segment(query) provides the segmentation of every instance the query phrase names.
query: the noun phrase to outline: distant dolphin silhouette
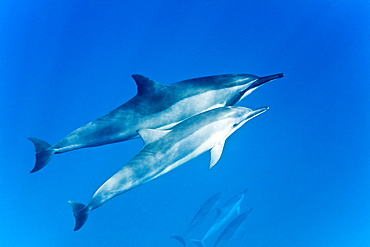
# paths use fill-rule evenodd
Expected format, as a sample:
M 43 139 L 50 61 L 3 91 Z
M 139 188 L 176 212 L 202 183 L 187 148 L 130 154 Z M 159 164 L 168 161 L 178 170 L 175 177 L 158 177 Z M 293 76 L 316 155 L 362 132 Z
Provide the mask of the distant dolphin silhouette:
M 75 130 L 53 145 L 36 138 L 28 138 L 34 143 L 36 154 L 36 163 L 31 173 L 35 172 L 43 168 L 50 160 L 54 154 L 62 153 L 82 148 L 98 146 L 132 139 L 137 137 L 137 129 L 144 129 L 168 128 L 185 119 L 207 110 L 222 106 L 229 106 L 235 104 L 261 85 L 272 80 L 283 77 L 283 74 L 279 74 L 263 77 L 247 74 L 228 74 L 224 75 L 220 75 L 197 78 L 178 82 L 170 85 L 161 84 L 140 75 L 132 75 L 137 85 L 138 92 L 133 98 L 109 113 Z
M 184 235 L 185 235 L 198 225 L 199 225 L 207 218 L 211 211 L 215 209 L 217 206 L 224 192 L 222 191 L 212 196 L 203 203 L 191 222 L 187 228 L 182 235 L 175 235 L 170 237 L 173 238 L 177 240 L 183 244 L 183 246 L 186 246 L 186 240 L 184 239 Z
M 245 193 L 249 190 L 247 189 L 241 193 L 237 195 L 228 200 L 218 212 L 218 216 L 215 222 L 207 232 L 201 240 L 192 239 L 191 241 L 199 246 L 204 247 L 206 246 L 204 242 L 206 239 L 222 227 L 230 220 L 234 213 L 238 213 L 236 214 L 239 215 L 240 209 L 240 205 L 245 196 Z
M 243 224 L 247 218 L 250 214 L 252 210 L 253 209 L 248 210 L 248 211 L 241 214 L 230 222 L 225 228 L 216 241 L 214 245 L 214 247 L 223 247 L 233 236 L 238 229 L 240 229 Z
M 201 113 L 182 122 L 175 126 L 170 130 L 154 130 L 142 129 L 138 131 L 145 144 L 141 151 L 126 164 L 114 175 L 105 182 L 95 193 L 87 205 L 70 201 L 76 221 L 74 231 L 78 230 L 83 226 L 87 219 L 89 212 L 97 208 L 105 203 L 109 200 L 138 186 L 150 181 L 170 171 L 205 152 L 210 150 L 211 154 L 210 168 L 216 164 L 221 155 L 225 141 L 229 136 L 246 122 L 256 116 L 266 111 L 268 108 L 264 107 L 253 110 L 242 107 L 221 107 Z

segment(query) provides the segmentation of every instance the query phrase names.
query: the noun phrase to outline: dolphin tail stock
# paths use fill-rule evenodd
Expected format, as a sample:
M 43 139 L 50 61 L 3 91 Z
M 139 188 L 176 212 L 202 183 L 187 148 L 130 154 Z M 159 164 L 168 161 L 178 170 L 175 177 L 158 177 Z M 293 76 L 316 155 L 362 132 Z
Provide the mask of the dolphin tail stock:
M 179 235 L 175 235 L 170 237 L 173 238 L 177 240 L 182 243 L 184 247 L 186 246 L 186 242 L 184 238 L 185 237 L 183 237 Z
M 29 172 L 32 173 L 33 173 L 43 168 L 50 160 L 54 154 L 55 152 L 56 151 L 50 147 L 52 146 L 48 143 L 39 139 L 30 137 L 29 140 L 34 144 L 36 153 L 36 162 L 34 168 Z
M 80 229 L 85 223 L 88 217 L 88 216 L 90 209 L 86 206 L 84 204 L 71 201 L 68 201 L 68 202 L 72 207 L 74 216 L 76 221 L 74 231 L 76 231 Z
M 194 243 L 196 245 L 202 247 L 206 247 L 206 246 L 203 240 L 191 239 L 190 241 Z

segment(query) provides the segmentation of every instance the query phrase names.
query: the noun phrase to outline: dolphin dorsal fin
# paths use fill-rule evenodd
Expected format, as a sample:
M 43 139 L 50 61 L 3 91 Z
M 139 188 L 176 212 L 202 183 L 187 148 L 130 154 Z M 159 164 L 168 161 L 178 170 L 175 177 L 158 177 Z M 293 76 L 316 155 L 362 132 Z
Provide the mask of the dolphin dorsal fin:
M 223 140 L 215 146 L 210 150 L 211 156 L 211 158 L 209 168 L 210 169 L 217 163 L 220 158 L 222 154 L 223 149 L 225 141 L 226 140 Z
M 172 130 L 149 129 L 139 129 L 137 132 L 143 140 L 144 141 L 144 145 L 147 145 L 158 140 L 159 139 L 164 136 Z
M 142 95 L 150 93 L 152 93 L 155 91 L 160 90 L 168 86 L 157 82 L 146 77 L 141 75 L 135 74 L 133 74 L 132 77 L 135 81 L 137 85 L 138 95 Z

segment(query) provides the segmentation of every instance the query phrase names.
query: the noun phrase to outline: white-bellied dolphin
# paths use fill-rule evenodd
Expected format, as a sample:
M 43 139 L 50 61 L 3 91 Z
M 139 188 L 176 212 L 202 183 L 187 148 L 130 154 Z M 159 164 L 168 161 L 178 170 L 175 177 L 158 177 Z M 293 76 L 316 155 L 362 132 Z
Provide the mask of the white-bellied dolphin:
M 231 221 L 225 228 L 216 241 L 214 245 L 214 247 L 221 247 L 225 246 L 225 245 L 242 226 L 245 221 L 250 214 L 252 210 L 253 209 L 248 210 L 248 211 L 241 214 Z
M 240 205 L 245 196 L 245 193 L 249 190 L 247 189 L 241 193 L 237 195 L 234 196 L 228 200 L 218 212 L 218 214 L 217 218 L 215 222 L 207 232 L 201 240 L 192 239 L 191 241 L 199 246 L 205 247 L 206 246 L 204 242 L 206 239 L 222 227 L 230 220 L 234 213 L 237 213 L 239 216 L 240 209 Z
M 186 241 L 184 237 L 187 233 L 191 231 L 196 226 L 201 224 L 217 206 L 224 192 L 222 191 L 212 196 L 203 203 L 191 222 L 183 233 L 182 235 L 175 235 L 170 237 L 173 238 L 177 240 L 183 244 L 183 246 L 186 246 Z
M 170 171 L 205 152 L 210 150 L 211 154 L 210 168 L 216 164 L 221 155 L 225 141 L 229 136 L 246 122 L 256 116 L 266 111 L 268 108 L 264 107 L 253 110 L 242 107 L 222 107 L 204 112 L 187 119 L 175 126 L 170 130 L 157 130 L 141 129 L 137 131 L 144 141 L 144 146 L 141 151 L 126 164 L 115 174 L 104 183 L 94 194 L 87 205 L 70 201 L 69 202 L 73 209 L 74 216 L 76 220 L 75 231 L 81 228 L 87 219 L 89 212 L 97 208 L 105 203 L 109 200 L 138 186 L 150 181 Z
M 229 106 L 235 104 L 261 85 L 272 80 L 283 77 L 283 74 L 279 74 L 263 77 L 247 74 L 228 74 L 224 75 L 210 76 L 181 81 L 170 85 L 161 84 L 140 75 L 132 75 L 137 85 L 138 92 L 132 99 L 105 115 L 75 130 L 53 145 L 36 138 L 28 138 L 34 143 L 36 154 L 36 160 L 35 165 L 31 173 L 38 171 L 48 163 L 54 154 L 62 153 L 82 148 L 98 146 L 128 140 L 137 137 L 137 129 L 144 129 L 168 128 L 185 119 L 207 110 L 222 106 Z

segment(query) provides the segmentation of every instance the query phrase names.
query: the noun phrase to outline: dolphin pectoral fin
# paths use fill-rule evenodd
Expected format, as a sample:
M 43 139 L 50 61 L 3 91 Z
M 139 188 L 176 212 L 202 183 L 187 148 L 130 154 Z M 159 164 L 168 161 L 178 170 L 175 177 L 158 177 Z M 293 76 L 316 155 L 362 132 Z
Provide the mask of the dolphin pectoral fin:
M 137 132 L 143 140 L 144 141 L 144 145 L 146 145 L 155 141 L 166 135 L 167 133 L 171 131 L 171 130 L 150 129 L 138 129 Z
M 206 247 L 205 242 L 204 244 L 203 240 L 191 239 L 190 241 L 192 242 L 196 245 L 202 247 Z
M 184 238 L 183 237 L 178 235 L 175 235 L 170 237 L 173 238 L 177 240 L 182 243 L 184 247 L 186 246 L 186 242 Z
M 83 226 L 87 219 L 88 218 L 89 208 L 84 205 L 84 204 L 71 201 L 68 201 L 68 202 L 72 207 L 74 216 L 76 221 L 74 231 L 76 231 L 80 229 Z
M 210 163 L 209 168 L 210 169 L 217 163 L 220 158 L 222 154 L 223 149 L 225 141 L 225 140 L 219 143 L 210 150 L 211 155 L 211 159 Z
M 53 155 L 54 155 L 55 151 L 54 149 L 51 149 L 51 145 L 46 142 L 36 138 L 31 138 L 30 136 L 29 140 L 34 144 L 36 153 L 36 160 L 34 168 L 31 171 L 31 173 L 33 173 L 41 169 L 49 162 Z

